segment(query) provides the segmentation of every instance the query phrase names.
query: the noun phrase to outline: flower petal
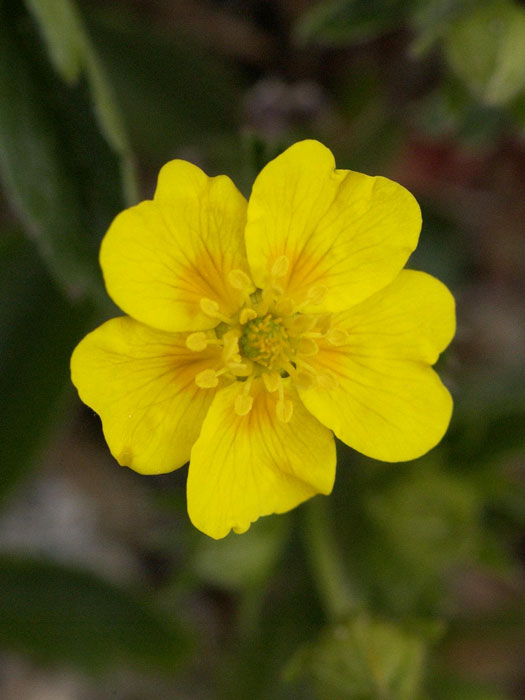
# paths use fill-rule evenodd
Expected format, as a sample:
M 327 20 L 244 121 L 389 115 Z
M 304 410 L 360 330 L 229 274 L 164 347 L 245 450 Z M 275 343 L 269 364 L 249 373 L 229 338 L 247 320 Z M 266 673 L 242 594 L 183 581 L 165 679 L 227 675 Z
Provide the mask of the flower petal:
M 233 402 L 243 386 L 238 383 L 229 386 L 218 392 L 203 424 L 200 436 L 192 450 L 187 487 L 189 516 L 195 526 L 215 539 L 224 537 L 232 529 L 238 533 L 246 531 L 258 517 L 272 513 L 281 513 L 289 510 L 317 493 L 330 493 L 334 483 L 336 461 L 334 439 L 330 432 L 305 410 L 292 387 L 287 386 L 286 397 L 294 403 L 291 421 L 285 424 L 276 418 L 275 397 L 265 390 L 262 379 L 254 381 L 251 392 L 254 401 L 251 411 L 245 416 L 236 415 Z
M 124 211 L 115 218 L 102 242 L 100 260 L 108 293 L 125 312 L 140 321 L 158 329 L 169 331 L 201 330 L 214 327 L 219 322 L 201 312 L 200 301 L 204 298 L 217 302 L 222 313 L 230 316 L 241 306 L 242 294 L 228 283 L 228 274 L 233 268 L 248 272 L 243 238 L 246 214 L 246 201 L 227 176 L 210 178 L 197 167 L 184 161 L 175 160 L 166 164 L 161 170 L 154 200 L 143 202 Z
M 453 337 L 455 325 L 454 300 L 446 287 L 432 277 L 420 272 L 406 270 L 390 285 L 354 308 L 335 317 L 337 327 L 348 333 L 346 344 L 336 347 L 324 340 L 319 342 L 320 351 L 308 361 L 318 372 L 331 374 L 337 378 L 339 384 L 330 390 L 318 387 L 298 391 L 305 405 L 324 425 L 331 428 L 342 441 L 367 456 L 387 461 L 402 461 L 419 457 L 439 442 L 448 426 L 452 410 L 452 397 L 429 365 L 434 362 Z
M 265 167 L 255 181 L 248 206 L 246 237 L 247 256 L 256 286 L 264 287 L 274 263 L 281 268 L 283 255 L 289 262 L 288 270 L 279 283 L 296 302 L 303 302 L 311 288 L 325 288 L 327 293 L 321 308 L 330 311 L 340 311 L 363 300 L 392 281 L 402 268 L 417 244 L 421 225 L 420 209 L 414 197 L 401 185 L 382 177 L 373 177 L 347 170 L 336 170 L 332 153 L 317 141 L 302 141 L 292 146 Z
M 192 445 L 198 436 L 202 422 L 214 396 L 215 390 L 198 389 L 193 379 L 198 372 L 219 365 L 220 350 L 213 346 L 200 353 L 193 353 L 185 347 L 183 335 L 152 330 L 128 317 L 119 317 L 108 321 L 84 338 L 75 349 L 71 362 L 72 380 L 82 400 L 100 415 L 106 440 L 115 459 L 123 466 L 128 466 L 141 473 L 154 474 L 172 471 L 188 461 Z
M 448 346 L 455 334 L 455 300 L 446 286 L 434 277 L 423 272 L 403 269 L 392 283 L 356 306 L 333 316 L 334 326 L 348 332 L 348 352 L 353 356 L 376 356 L 414 360 L 434 364 L 443 350 Z

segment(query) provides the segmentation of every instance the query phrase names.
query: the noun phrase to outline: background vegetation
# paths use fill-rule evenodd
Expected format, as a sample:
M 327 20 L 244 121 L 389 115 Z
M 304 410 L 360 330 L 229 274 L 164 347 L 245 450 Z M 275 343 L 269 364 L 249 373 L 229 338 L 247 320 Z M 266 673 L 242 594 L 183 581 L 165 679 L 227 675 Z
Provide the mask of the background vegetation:
M 506 700 L 525 697 L 525 496 L 525 346 L 524 247 L 525 7 L 511 0 L 123 0 L 0 0 L 0 177 L 4 187 L 0 207 L 0 427 L 0 696 L 9 700 L 158 700 L 180 698 L 418 700 Z M 423 206 L 424 224 L 420 246 L 409 265 L 431 272 L 450 285 L 458 301 L 459 334 L 438 368 L 456 398 L 451 430 L 440 446 L 416 462 L 391 466 L 369 460 L 340 445 L 337 482 L 331 498 L 318 498 L 286 516 L 263 518 L 245 535 L 214 542 L 190 527 L 185 508 L 185 470 L 159 477 L 142 477 L 115 465 L 103 441 L 98 417 L 81 405 L 70 384 L 68 362 L 73 347 L 86 332 L 117 312 L 105 295 L 97 261 L 98 245 L 110 221 L 123 207 L 152 194 L 159 167 L 174 156 L 190 159 L 211 174 L 228 173 L 245 192 L 264 163 L 293 141 L 314 136 L 334 150 L 339 166 L 392 177 L 410 189 Z

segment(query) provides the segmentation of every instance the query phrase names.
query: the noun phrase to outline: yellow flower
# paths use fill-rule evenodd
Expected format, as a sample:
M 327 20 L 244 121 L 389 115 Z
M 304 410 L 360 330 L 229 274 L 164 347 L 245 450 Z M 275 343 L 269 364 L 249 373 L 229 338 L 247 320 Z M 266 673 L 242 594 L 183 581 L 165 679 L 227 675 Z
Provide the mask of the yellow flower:
M 351 447 L 373 458 L 388 461 L 410 460 L 424 454 L 442 438 L 451 417 L 452 399 L 431 366 L 453 337 L 455 326 L 454 301 L 446 286 L 423 272 L 402 269 L 417 244 L 421 223 L 419 206 L 409 191 L 387 179 L 336 169 L 332 153 L 317 141 L 302 141 L 268 164 L 257 177 L 248 204 L 227 176 L 209 178 L 196 166 L 176 159 L 161 169 L 154 198 L 118 214 L 102 242 L 100 260 L 109 295 L 129 315 L 110 320 L 83 339 L 72 354 L 72 378 L 82 400 L 100 414 L 107 443 L 118 462 L 144 474 L 170 472 L 190 460 L 187 488 L 188 514 L 196 527 L 215 538 L 246 531 L 259 516 L 286 511 L 318 493 L 332 492 L 336 459 L 333 433 Z

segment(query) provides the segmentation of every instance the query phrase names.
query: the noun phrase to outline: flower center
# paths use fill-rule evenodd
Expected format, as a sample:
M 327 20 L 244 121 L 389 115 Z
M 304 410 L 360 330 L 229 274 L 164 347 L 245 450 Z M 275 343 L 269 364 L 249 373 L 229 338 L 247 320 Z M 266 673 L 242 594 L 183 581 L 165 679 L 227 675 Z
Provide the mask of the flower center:
M 283 324 L 282 319 L 269 313 L 262 317 L 258 317 L 245 324 L 242 334 L 239 339 L 239 348 L 241 356 L 261 365 L 270 370 L 281 370 L 283 365 L 288 361 L 292 352 L 288 330 Z
M 276 417 L 283 422 L 291 421 L 294 406 L 286 388 L 291 381 L 297 389 L 306 389 L 317 386 L 330 391 L 338 382 L 330 370 L 317 369 L 310 361 L 319 351 L 319 342 L 335 346 L 345 345 L 348 341 L 348 332 L 334 327 L 331 313 L 303 313 L 304 306 L 321 305 L 326 289 L 318 286 L 310 288 L 303 302 L 298 303 L 287 297 L 277 281 L 287 273 L 288 259 L 282 256 L 273 264 L 268 285 L 263 289 L 257 289 L 243 270 L 232 270 L 228 276 L 229 285 L 243 294 L 244 301 L 239 312 L 229 317 L 222 312 L 217 302 L 206 298 L 200 299 L 200 307 L 203 313 L 216 321 L 215 329 L 188 334 L 184 343 L 192 352 L 201 352 L 211 345 L 220 349 L 215 366 L 198 372 L 195 376 L 195 384 L 201 389 L 211 389 L 219 386 L 219 382 L 238 382 L 239 390 L 234 403 L 234 413 L 243 416 L 251 411 L 254 399 L 250 392 L 254 380 L 261 378 L 267 391 L 275 397 Z

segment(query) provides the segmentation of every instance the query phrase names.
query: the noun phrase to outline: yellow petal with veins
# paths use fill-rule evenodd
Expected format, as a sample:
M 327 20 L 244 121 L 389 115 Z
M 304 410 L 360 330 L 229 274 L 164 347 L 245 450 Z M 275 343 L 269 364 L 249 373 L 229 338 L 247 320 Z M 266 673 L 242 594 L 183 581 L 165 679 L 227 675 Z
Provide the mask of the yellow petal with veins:
M 154 200 L 143 202 L 119 214 L 111 225 L 102 243 L 100 260 L 108 292 L 115 302 L 132 317 L 155 328 L 168 331 L 183 331 L 202 330 L 216 326 L 219 320 L 203 313 L 200 303 L 203 298 L 215 302 L 223 315 L 229 316 L 241 306 L 243 293 L 228 282 L 229 273 L 233 270 L 248 271 L 243 238 L 246 214 L 246 201 L 227 176 L 210 178 L 196 166 L 181 160 L 175 160 L 166 164 L 161 170 Z
M 199 389 L 194 380 L 195 375 L 220 363 L 220 349 L 212 346 L 197 355 L 185 346 L 185 335 L 152 330 L 128 317 L 121 317 L 110 320 L 85 337 L 76 348 L 71 359 L 72 380 L 84 402 L 100 415 L 105 437 L 113 455 L 121 465 L 128 466 L 141 473 L 154 474 L 172 471 L 188 461 L 192 444 L 197 439 L 201 425 L 215 393 L 216 389 Z
M 451 340 L 455 327 L 454 300 L 446 287 L 431 276 L 407 269 L 389 286 L 353 309 L 335 316 L 334 321 L 349 335 L 345 345 L 336 346 L 323 339 L 319 341 L 319 351 L 308 363 L 322 376 L 333 376 L 333 384 L 298 390 L 301 398 L 307 408 L 345 443 L 368 456 L 386 461 L 403 461 L 419 457 L 439 442 L 448 426 L 452 411 L 452 398 L 430 365 Z
M 194 526 L 216 539 L 224 537 L 231 529 L 240 533 L 246 531 L 253 522 L 263 515 L 286 512 L 317 493 L 330 493 L 334 483 L 336 457 L 333 435 L 307 412 L 287 379 L 285 393 L 286 400 L 293 401 L 293 409 L 289 423 L 277 419 L 275 397 L 267 392 L 261 379 L 256 379 L 252 386 L 253 405 L 246 415 L 235 413 L 235 402 L 239 392 L 238 385 L 231 385 L 218 392 L 203 424 L 200 436 L 192 449 L 187 488 L 189 514 Z
M 333 154 L 317 141 L 303 141 L 292 146 L 265 167 L 255 181 L 249 202 L 246 232 L 246 248 L 253 279 L 260 288 L 268 283 L 268 272 L 285 257 L 289 263 L 284 275 L 279 280 L 279 284 L 298 304 L 317 295 L 316 304 L 308 304 L 302 309 L 308 311 L 341 311 L 361 301 L 390 283 L 403 267 L 410 254 L 416 247 L 421 226 L 420 209 L 414 197 L 401 185 L 382 177 L 373 177 L 347 170 L 336 170 Z

